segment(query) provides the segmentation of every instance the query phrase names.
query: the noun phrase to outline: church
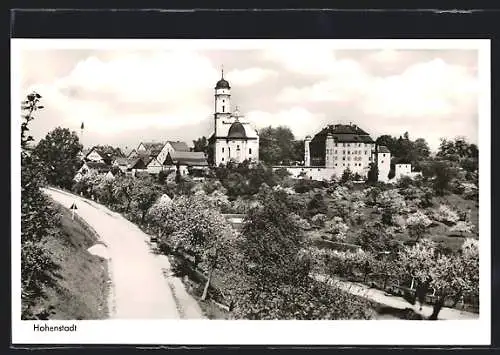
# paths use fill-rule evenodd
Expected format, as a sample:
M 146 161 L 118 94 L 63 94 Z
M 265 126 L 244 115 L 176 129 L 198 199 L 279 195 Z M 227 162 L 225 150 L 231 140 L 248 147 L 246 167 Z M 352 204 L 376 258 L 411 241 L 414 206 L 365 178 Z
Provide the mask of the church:
M 257 131 L 244 118 L 236 105 L 234 110 L 232 110 L 231 99 L 231 88 L 229 82 L 224 77 L 224 73 L 222 69 L 221 79 L 216 83 L 214 99 L 214 132 L 210 137 L 208 142 L 212 153 L 212 163 L 216 166 L 225 165 L 229 162 L 241 163 L 246 160 L 253 162 L 258 162 L 259 158 L 259 137 Z

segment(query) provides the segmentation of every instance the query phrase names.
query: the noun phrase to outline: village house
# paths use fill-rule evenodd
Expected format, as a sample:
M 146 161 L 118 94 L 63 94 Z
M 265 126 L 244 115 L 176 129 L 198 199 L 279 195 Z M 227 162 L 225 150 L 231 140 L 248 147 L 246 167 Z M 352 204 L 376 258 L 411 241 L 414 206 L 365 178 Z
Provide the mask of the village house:
M 180 175 L 202 175 L 208 168 L 208 163 L 205 156 L 204 152 L 195 152 L 176 151 L 168 153 L 163 165 L 165 170 L 174 170 L 179 169 Z
M 85 161 L 75 175 L 74 181 L 78 182 L 82 177 L 88 174 L 104 175 L 108 178 L 114 178 L 114 175 L 112 169 L 113 166 L 104 162 L 96 161 Z

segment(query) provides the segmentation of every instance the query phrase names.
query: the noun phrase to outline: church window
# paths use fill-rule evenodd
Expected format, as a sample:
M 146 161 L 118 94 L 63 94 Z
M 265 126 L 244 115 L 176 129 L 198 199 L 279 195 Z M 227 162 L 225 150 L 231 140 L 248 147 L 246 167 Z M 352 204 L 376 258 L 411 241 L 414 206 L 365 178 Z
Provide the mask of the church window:
M 252 150 L 253 149 L 249 148 L 249 154 L 252 154 Z

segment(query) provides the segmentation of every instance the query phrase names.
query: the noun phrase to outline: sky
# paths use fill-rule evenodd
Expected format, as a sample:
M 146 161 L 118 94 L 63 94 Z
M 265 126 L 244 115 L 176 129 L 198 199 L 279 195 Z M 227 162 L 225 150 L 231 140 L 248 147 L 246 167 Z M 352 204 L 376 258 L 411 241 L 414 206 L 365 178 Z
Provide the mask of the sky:
M 42 97 L 43 108 L 29 126 L 36 142 L 57 126 L 66 127 L 77 132 L 84 146 L 108 144 L 132 150 L 142 141 L 184 140 L 191 146 L 193 140 L 204 135 L 208 137 L 213 129 L 214 86 L 221 76 L 221 66 L 225 67 L 223 76 L 230 82 L 232 106 L 237 105 L 247 121 L 257 129 L 267 126 L 289 126 L 297 139 L 313 135 L 328 124 L 352 122 L 367 131 L 374 139 L 383 134 L 399 136 L 408 131 L 411 139 L 425 138 L 433 150 L 438 147 L 440 138 L 462 136 L 472 143 L 478 143 L 478 50 L 459 50 L 335 49 L 321 44 L 306 46 L 269 46 L 249 49 L 209 48 L 185 48 L 172 50 L 167 48 L 35 49 L 22 49 L 20 60 L 22 97 L 35 89 Z M 82 135 L 79 128 L 83 121 L 85 128 Z

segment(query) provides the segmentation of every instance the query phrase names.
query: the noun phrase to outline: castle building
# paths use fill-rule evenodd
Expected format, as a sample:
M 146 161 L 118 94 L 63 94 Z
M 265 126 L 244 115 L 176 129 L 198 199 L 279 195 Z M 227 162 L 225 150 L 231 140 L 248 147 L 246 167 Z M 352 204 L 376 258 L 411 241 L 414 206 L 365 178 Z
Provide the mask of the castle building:
M 209 144 L 212 150 L 213 156 L 213 164 L 217 166 L 221 164 L 226 165 L 229 161 L 240 163 L 246 160 L 254 162 L 258 162 L 259 156 L 259 137 L 257 131 L 251 127 L 250 123 L 244 120 L 244 116 L 240 114 L 237 106 L 232 111 L 231 100 L 231 88 L 222 71 L 221 79 L 216 83 L 214 99 L 214 132 L 209 139 Z
M 339 124 L 329 125 L 316 134 L 313 138 L 307 136 L 305 140 L 305 155 L 304 159 L 306 167 L 328 169 L 334 175 L 340 177 L 347 168 L 354 174 L 358 174 L 363 177 L 367 177 L 369 171 L 372 163 L 376 163 L 379 169 L 379 179 L 383 181 L 390 171 L 390 164 L 391 158 L 389 150 L 384 146 L 377 147 L 375 142 L 368 133 L 356 125 L 351 124 L 347 125 Z

